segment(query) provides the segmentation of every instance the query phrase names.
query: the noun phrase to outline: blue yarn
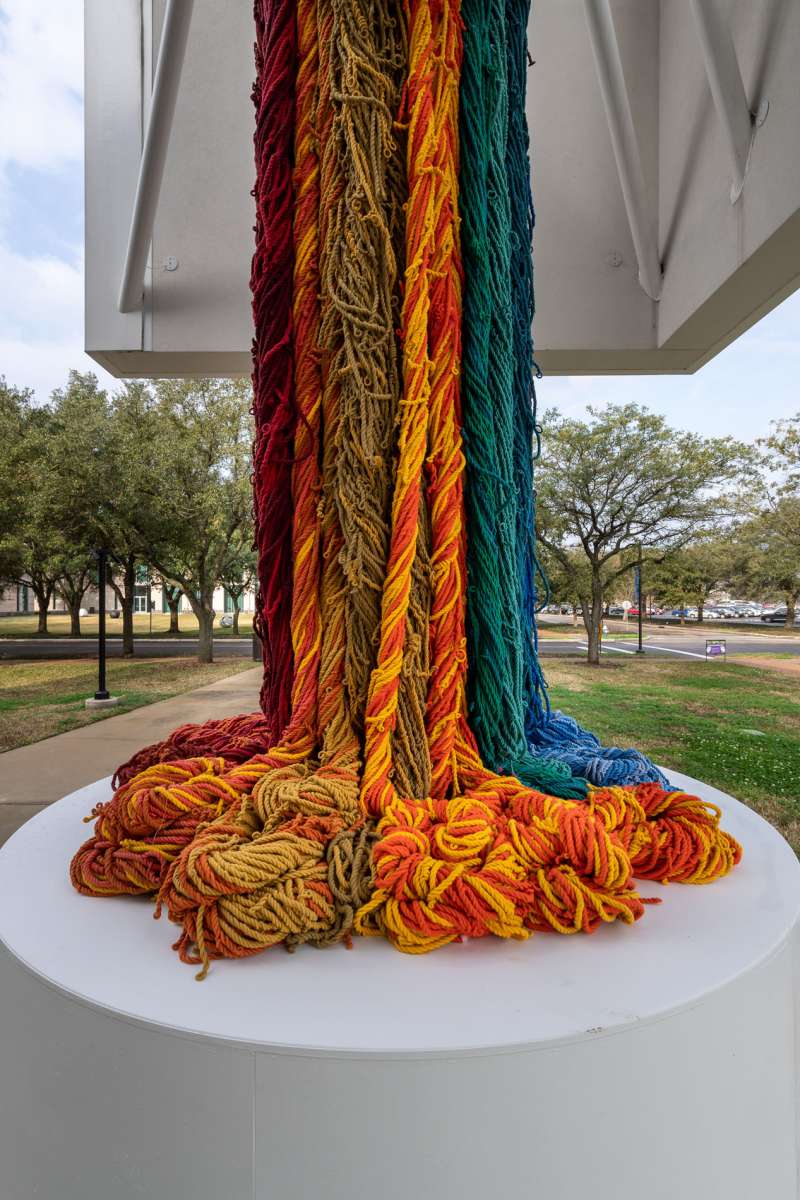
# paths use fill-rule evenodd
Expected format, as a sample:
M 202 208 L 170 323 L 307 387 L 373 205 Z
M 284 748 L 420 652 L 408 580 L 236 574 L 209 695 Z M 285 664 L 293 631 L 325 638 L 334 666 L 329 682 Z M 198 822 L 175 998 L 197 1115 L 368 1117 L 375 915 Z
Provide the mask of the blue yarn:
M 596 736 L 578 724 L 577 720 L 557 710 L 534 732 L 532 749 L 542 757 L 556 760 L 567 765 L 573 774 L 584 777 L 596 786 L 627 786 L 647 782 L 656 782 L 669 791 L 675 790 L 665 776 L 647 756 L 633 748 L 604 747 Z

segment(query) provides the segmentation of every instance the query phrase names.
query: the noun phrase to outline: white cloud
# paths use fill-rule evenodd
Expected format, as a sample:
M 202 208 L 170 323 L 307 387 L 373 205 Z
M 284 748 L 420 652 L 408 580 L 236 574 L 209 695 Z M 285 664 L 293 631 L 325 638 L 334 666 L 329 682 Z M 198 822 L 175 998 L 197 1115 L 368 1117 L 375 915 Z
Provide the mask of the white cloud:
M 38 345 L 34 351 L 29 341 L 0 336 L 0 375 L 4 376 L 9 384 L 23 388 L 31 388 L 40 402 L 45 402 L 55 388 L 61 387 L 66 383 L 69 369 L 93 373 L 98 376 L 102 385 L 111 391 L 120 384 L 104 371 L 83 352 L 81 335 L 75 339 L 61 341 L 51 340 Z
M 4 226 L 11 169 L 56 173 L 83 161 L 82 97 L 83 87 L 83 0 L 0 0 L 0 281 L 0 374 L 17 386 L 33 388 L 41 401 L 65 381 L 69 369 L 94 370 L 107 385 L 114 381 L 83 353 L 83 270 L 81 246 L 67 247 L 67 257 L 22 254 L 12 243 Z
M 0 277 L 4 282 L 0 292 L 0 374 L 16 386 L 33 388 L 39 400 L 45 400 L 53 389 L 64 384 L 69 368 L 94 371 L 107 386 L 114 383 L 113 378 L 91 361 L 83 350 L 83 262 L 72 263 L 50 257 L 30 258 L 17 254 L 0 244 Z
M 36 342 L 46 341 L 64 334 L 80 333 L 82 324 L 83 286 L 82 264 L 76 265 L 58 258 L 30 258 L 18 254 L 0 243 L 0 277 L 5 281 L 0 293 L 0 327 L 3 336 L 18 336 L 24 333 Z
M 82 0 L 0 0 L 0 169 L 12 164 L 41 170 L 57 169 L 82 157 L 82 26 Z

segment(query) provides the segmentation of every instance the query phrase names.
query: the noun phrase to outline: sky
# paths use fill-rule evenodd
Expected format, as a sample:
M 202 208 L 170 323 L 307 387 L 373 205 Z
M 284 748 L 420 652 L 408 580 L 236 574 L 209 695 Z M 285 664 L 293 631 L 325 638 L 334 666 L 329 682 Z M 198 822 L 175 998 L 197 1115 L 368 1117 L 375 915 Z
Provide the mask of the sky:
M 64 383 L 69 369 L 92 370 L 110 387 L 115 382 L 83 352 L 83 271 L 82 0 L 0 0 L 0 372 L 10 384 L 32 388 L 41 402 Z M 663 414 L 673 426 L 707 435 L 726 433 L 749 441 L 767 433 L 770 422 L 800 412 L 800 295 L 796 293 L 693 376 L 546 378 L 538 386 L 540 407 L 556 406 L 571 416 L 583 416 L 588 404 L 601 407 L 610 402 L 639 402 Z

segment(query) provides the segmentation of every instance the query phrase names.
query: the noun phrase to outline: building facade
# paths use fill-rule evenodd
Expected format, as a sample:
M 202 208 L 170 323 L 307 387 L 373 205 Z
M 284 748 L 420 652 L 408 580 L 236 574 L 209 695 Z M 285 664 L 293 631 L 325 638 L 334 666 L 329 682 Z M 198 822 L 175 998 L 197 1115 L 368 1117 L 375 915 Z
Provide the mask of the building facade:
M 19 583 L 0 584 L 0 616 L 17 616 L 37 613 L 39 606 L 32 587 L 23 581 Z M 161 584 L 151 583 L 147 574 L 139 572 L 139 581 L 135 584 L 134 613 L 169 613 L 169 608 L 165 590 Z M 234 612 L 234 599 L 225 587 L 217 587 L 214 592 L 213 607 L 218 615 Z M 97 613 L 99 606 L 99 590 L 96 585 L 90 585 L 83 598 L 82 608 L 88 614 Z M 239 612 L 253 613 L 255 605 L 255 590 L 250 586 L 238 600 Z M 119 601 L 112 587 L 108 585 L 106 589 L 106 607 L 109 614 L 119 611 Z M 48 611 L 54 613 L 65 613 L 69 610 L 60 595 L 53 595 Z M 191 607 L 186 596 L 181 595 L 179 612 L 191 613 Z

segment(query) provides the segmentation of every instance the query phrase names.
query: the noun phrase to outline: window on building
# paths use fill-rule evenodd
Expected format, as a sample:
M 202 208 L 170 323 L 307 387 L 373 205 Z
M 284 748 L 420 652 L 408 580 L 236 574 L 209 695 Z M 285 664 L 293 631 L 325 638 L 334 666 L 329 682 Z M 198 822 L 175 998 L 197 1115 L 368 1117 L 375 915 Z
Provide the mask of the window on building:
M 150 585 L 137 585 L 134 590 L 134 612 L 148 612 L 150 599 Z

